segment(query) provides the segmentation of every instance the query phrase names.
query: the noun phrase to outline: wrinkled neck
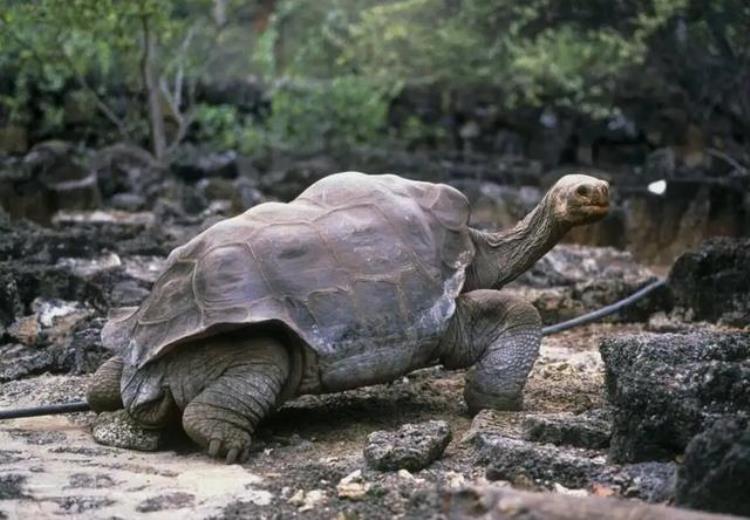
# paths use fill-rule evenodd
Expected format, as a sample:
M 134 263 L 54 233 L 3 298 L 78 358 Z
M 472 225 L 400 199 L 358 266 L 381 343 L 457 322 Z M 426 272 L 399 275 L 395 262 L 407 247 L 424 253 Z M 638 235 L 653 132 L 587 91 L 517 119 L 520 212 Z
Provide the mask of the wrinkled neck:
M 467 281 L 467 290 L 486 288 L 498 289 L 511 281 L 529 268 L 555 245 L 571 227 L 558 221 L 552 214 L 552 203 L 548 195 L 522 220 L 511 229 L 497 232 L 486 232 L 472 229 L 472 238 L 476 247 L 476 256 L 469 273 Z

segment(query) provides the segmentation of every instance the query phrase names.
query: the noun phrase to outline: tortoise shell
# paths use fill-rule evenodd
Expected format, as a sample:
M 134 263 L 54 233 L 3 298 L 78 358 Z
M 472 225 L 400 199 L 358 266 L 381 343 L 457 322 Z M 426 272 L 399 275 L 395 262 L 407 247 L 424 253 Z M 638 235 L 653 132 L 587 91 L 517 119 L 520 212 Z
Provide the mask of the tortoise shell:
M 104 345 L 138 368 L 190 340 L 239 327 L 271 321 L 283 323 L 309 345 L 323 361 L 364 355 L 389 354 L 395 363 L 414 354 L 414 349 L 438 340 L 455 310 L 455 299 L 462 289 L 466 268 L 475 254 L 468 232 L 469 204 L 463 194 L 446 185 L 414 181 L 391 175 L 369 175 L 347 171 L 329 176 L 315 183 L 290 203 L 265 203 L 211 227 L 170 253 L 165 268 L 142 305 L 108 322 L 102 333 Z

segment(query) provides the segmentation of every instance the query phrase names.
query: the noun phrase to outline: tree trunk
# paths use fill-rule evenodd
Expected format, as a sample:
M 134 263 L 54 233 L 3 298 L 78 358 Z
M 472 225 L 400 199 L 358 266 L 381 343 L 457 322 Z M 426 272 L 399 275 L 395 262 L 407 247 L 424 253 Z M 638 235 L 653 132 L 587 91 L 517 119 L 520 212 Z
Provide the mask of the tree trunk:
M 156 45 L 155 38 L 150 29 L 148 17 L 143 14 L 142 19 L 143 41 L 143 53 L 141 63 L 141 71 L 144 89 L 148 104 L 148 113 L 153 153 L 156 159 L 161 162 L 165 158 L 166 142 L 164 120 L 162 110 L 159 81 L 155 68 L 155 61 Z
M 227 20 L 226 7 L 227 9 L 227 0 L 213 0 L 213 4 L 212 13 L 214 22 L 218 27 L 222 27 L 226 24 Z

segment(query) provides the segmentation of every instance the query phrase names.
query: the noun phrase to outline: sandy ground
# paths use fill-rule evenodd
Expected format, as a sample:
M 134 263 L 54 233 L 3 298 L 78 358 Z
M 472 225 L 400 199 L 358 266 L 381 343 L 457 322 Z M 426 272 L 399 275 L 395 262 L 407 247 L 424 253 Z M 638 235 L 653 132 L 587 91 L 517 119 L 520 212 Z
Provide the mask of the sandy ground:
M 178 434 L 163 451 L 150 453 L 125 450 L 97 445 L 89 434 L 93 413 L 12 420 L 0 423 L 0 517 L 9 518 L 130 518 L 141 514 L 146 518 L 243 518 L 308 518 L 434 517 L 439 509 L 439 489 L 483 480 L 484 468 L 474 463 L 476 454 L 470 443 L 462 442 L 473 422 L 462 401 L 463 373 L 435 368 L 424 369 L 395 382 L 327 396 L 308 396 L 292 401 L 267 420 L 257 432 L 253 455 L 246 464 L 228 466 L 207 457 Z M 601 336 L 639 331 L 641 326 L 601 324 L 586 327 L 546 338 L 526 390 L 526 413 L 569 411 L 580 412 L 604 405 L 603 365 L 597 349 Z M 375 430 L 394 429 L 403 424 L 423 421 L 439 418 L 449 423 L 454 437 L 442 458 L 420 472 L 380 473 L 366 468 L 362 453 L 368 434 Z M 0 385 L 0 406 L 4 408 L 63 401 L 82 396 L 88 378 L 44 375 Z M 337 487 L 342 478 L 360 469 L 367 492 L 357 500 L 339 494 Z M 510 432 L 515 431 L 520 413 L 502 415 Z

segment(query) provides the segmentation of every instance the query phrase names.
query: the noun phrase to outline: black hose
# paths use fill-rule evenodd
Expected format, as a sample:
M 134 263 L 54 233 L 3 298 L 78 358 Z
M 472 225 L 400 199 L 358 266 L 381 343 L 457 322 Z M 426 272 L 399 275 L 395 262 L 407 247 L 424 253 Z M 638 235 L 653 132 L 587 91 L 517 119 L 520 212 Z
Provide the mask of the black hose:
M 548 335 L 563 331 L 581 325 L 595 321 L 600 318 L 613 314 L 643 298 L 656 289 L 665 285 L 665 280 L 657 280 L 639 290 L 630 296 L 624 299 L 595 311 L 570 320 L 543 328 L 542 335 Z M 28 417 L 70 413 L 88 411 L 92 408 L 84 401 L 74 401 L 67 403 L 26 408 L 6 410 L 0 410 L 0 420 Z
M 586 324 L 615 313 L 628 306 L 640 300 L 655 290 L 665 285 L 665 280 L 661 279 L 649 284 L 624 299 L 587 314 L 556 324 L 542 328 L 542 335 L 548 335 L 564 331 L 574 327 Z
M 75 401 L 66 403 L 8 410 L 0 410 L 0 420 L 28 417 L 50 415 L 88 411 L 91 409 L 88 403 L 84 401 Z

